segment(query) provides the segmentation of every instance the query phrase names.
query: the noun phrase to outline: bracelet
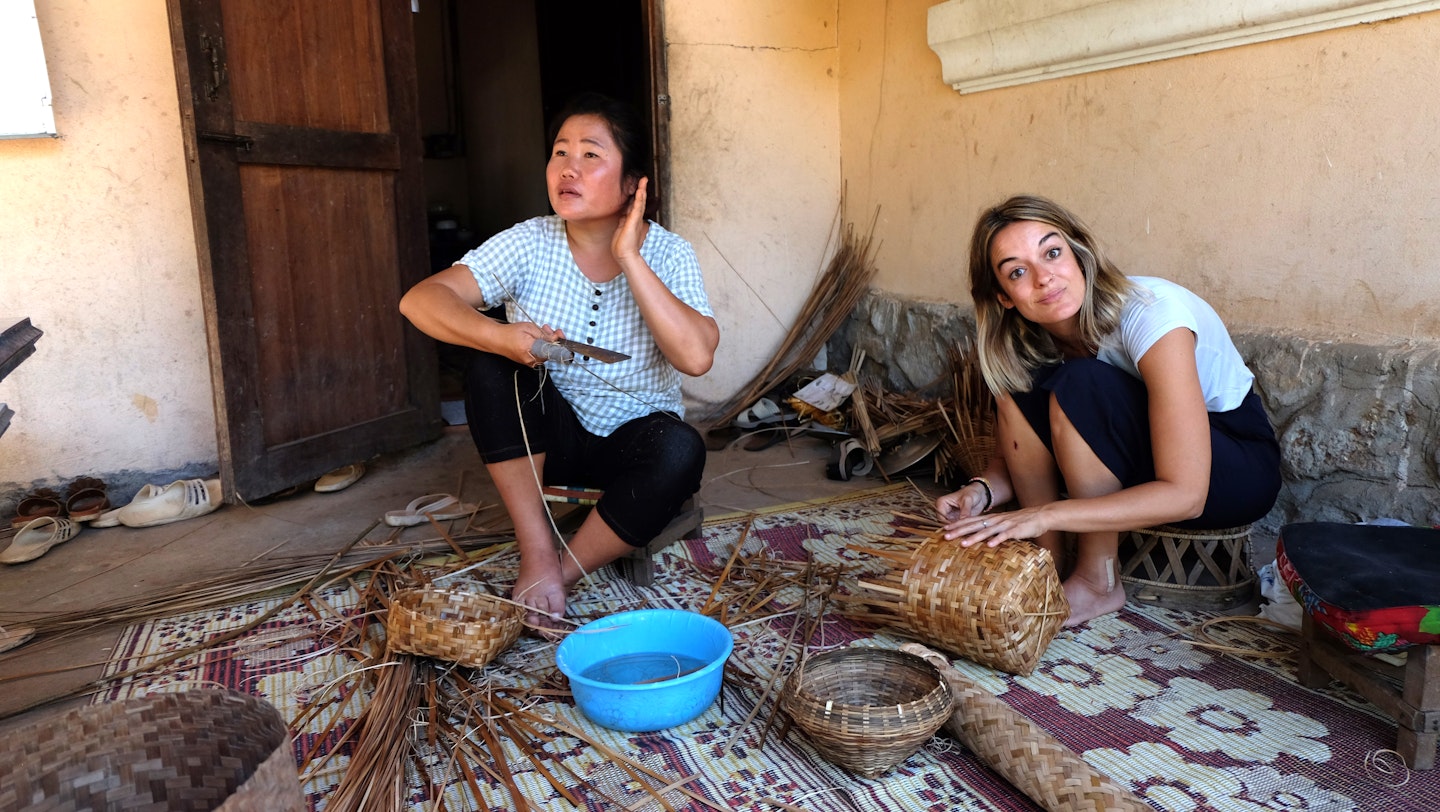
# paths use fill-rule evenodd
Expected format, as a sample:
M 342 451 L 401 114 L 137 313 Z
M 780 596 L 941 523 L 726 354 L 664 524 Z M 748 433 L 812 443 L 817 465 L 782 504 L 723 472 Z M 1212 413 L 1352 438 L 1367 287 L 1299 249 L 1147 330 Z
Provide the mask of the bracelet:
M 993 503 L 993 492 L 990 483 L 984 477 L 973 477 L 966 482 L 966 485 L 978 483 L 984 488 L 986 496 L 986 502 L 984 507 L 982 513 L 989 510 Z

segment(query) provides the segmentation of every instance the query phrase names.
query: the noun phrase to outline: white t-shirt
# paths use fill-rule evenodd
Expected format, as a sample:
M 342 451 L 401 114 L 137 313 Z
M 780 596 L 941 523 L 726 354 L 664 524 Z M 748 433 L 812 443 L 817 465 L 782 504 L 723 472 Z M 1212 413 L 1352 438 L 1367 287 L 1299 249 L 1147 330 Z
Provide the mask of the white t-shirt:
M 1119 328 L 1101 342 L 1098 358 L 1139 378 L 1138 361 L 1161 337 L 1178 327 L 1189 329 L 1196 337 L 1195 359 L 1207 411 L 1226 412 L 1237 408 L 1251 390 L 1254 376 L 1242 359 L 1221 319 L 1209 304 L 1188 289 L 1167 280 L 1153 277 L 1132 276 L 1128 279 L 1137 286 L 1123 305 Z
M 604 283 L 592 282 L 581 272 L 570 251 L 563 219 L 552 215 L 526 220 L 495 235 L 463 256 L 459 262 L 470 268 L 488 308 L 505 304 L 510 322 L 527 321 L 559 329 L 569 339 L 628 354 L 632 358 L 609 365 L 577 355 L 573 363 L 546 362 L 555 385 L 572 406 L 582 425 L 593 434 L 607 437 L 622 424 L 656 411 L 671 411 L 683 417 L 680 373 L 665 359 L 648 330 L 624 274 Z M 639 254 L 679 299 L 706 317 L 713 315 L 705 291 L 698 260 L 688 241 L 651 222 Z

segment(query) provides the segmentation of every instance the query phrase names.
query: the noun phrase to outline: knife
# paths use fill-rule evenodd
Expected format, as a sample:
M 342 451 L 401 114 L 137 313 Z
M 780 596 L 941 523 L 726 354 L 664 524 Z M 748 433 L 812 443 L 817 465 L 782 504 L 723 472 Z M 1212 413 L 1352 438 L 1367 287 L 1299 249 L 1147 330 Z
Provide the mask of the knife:
M 592 358 L 606 364 L 610 364 L 630 359 L 630 355 L 567 339 L 559 339 L 549 342 L 537 338 L 532 347 L 531 354 L 536 357 L 566 363 L 573 362 L 575 355 Z

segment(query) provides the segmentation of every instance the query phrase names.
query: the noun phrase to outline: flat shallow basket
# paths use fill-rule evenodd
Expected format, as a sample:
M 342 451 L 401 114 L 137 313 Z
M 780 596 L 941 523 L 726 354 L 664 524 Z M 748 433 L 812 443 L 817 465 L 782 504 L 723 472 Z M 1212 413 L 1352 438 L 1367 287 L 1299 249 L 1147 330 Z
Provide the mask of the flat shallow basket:
M 906 759 L 928 741 L 950 716 L 953 694 L 937 668 L 919 656 L 888 649 L 850 647 L 813 656 L 787 679 L 781 707 L 808 736 L 813 746 L 829 761 L 865 777 L 878 777 Z
M 1157 605 L 1170 609 L 1216 611 L 1248 607 L 1256 601 L 1257 581 L 1249 560 L 1250 525 L 1215 530 L 1187 529 L 1163 525 L 1121 534 L 1119 549 L 1122 579 L 1126 586 L 1128 599 L 1137 603 Z
M 160 693 L 63 712 L 41 712 L 20 728 L 9 730 L 0 749 L 0 810 L 144 810 L 148 812 L 298 812 L 307 808 L 298 778 L 293 746 L 286 725 L 275 708 L 258 698 L 227 690 L 202 689 L 175 693 Z
M 392 596 L 386 624 L 387 644 L 389 652 L 415 654 L 478 668 L 484 666 L 516 641 L 521 631 L 524 609 L 489 595 L 432 588 L 421 588 L 398 592 Z

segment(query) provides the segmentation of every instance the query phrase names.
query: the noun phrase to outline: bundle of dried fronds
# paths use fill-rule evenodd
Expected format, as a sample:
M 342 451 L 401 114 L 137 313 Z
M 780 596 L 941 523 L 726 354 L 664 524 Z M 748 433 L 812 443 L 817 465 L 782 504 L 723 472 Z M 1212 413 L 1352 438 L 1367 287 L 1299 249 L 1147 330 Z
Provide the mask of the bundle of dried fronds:
M 953 383 L 951 398 L 945 410 L 950 422 L 938 455 L 947 471 L 966 477 L 982 475 L 994 450 L 995 404 L 993 395 L 984 381 L 973 340 L 968 337 L 950 349 L 950 364 Z
M 917 528 L 909 538 L 883 540 L 890 548 L 850 547 L 890 562 L 890 570 L 881 577 L 858 581 L 859 594 L 845 597 L 847 616 L 893 627 L 902 633 L 984 665 L 1020 675 L 1029 674 L 1070 613 L 1053 561 L 1047 550 L 1025 541 L 1009 541 L 994 547 L 983 545 L 964 547 L 944 539 L 936 525 L 927 530 Z
M 720 406 L 710 424 L 717 427 L 727 425 L 746 408 L 787 380 L 795 373 L 811 364 L 826 342 L 851 314 L 875 274 L 874 256 L 879 247 L 871 243 L 879 211 L 878 206 L 867 231 L 857 236 L 853 222 L 842 226 L 840 245 L 815 284 L 789 332 L 768 364 L 733 398 Z

